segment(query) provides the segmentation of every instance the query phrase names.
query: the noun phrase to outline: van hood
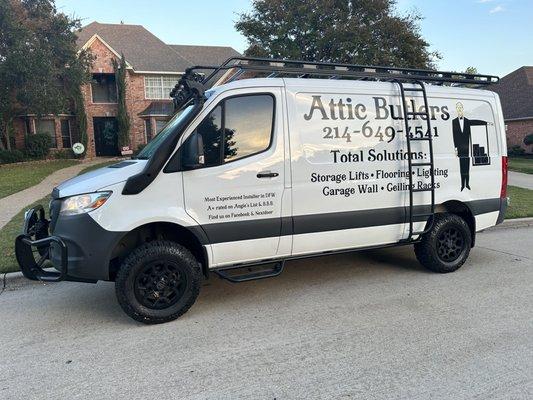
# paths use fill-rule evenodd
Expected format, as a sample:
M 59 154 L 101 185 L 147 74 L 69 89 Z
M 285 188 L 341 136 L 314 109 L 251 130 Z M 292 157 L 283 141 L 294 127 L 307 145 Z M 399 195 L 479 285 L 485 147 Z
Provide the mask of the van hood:
M 100 168 L 78 176 L 63 182 L 54 189 L 54 197 L 62 198 L 85 193 L 89 193 L 101 190 L 103 188 L 125 181 L 131 176 L 141 172 L 145 166 L 148 160 L 125 160 L 112 165 Z

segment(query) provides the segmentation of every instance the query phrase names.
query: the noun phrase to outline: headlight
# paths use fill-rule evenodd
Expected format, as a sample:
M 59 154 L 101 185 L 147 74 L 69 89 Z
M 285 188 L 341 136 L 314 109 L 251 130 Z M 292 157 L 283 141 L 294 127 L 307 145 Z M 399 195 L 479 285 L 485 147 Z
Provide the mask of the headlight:
M 92 211 L 97 209 L 103 205 L 107 200 L 111 196 L 112 192 L 97 192 L 69 197 L 63 200 L 61 206 L 60 215 L 72 215 L 84 213 Z

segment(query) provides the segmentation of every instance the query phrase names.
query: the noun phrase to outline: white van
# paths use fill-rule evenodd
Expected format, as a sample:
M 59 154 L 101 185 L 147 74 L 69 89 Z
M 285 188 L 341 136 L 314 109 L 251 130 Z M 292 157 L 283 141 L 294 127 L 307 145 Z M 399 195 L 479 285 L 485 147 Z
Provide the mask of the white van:
M 477 232 L 502 222 L 506 207 L 507 164 L 504 125 L 497 93 L 470 87 L 496 83 L 497 77 L 404 69 L 279 60 L 239 58 L 231 59 L 207 76 L 195 72 L 210 67 L 196 67 L 186 72 L 172 93 L 178 110 L 161 133 L 152 140 L 135 159 L 123 161 L 64 182 L 53 190 L 49 221 L 42 207 L 27 211 L 23 234 L 16 239 L 16 255 L 25 277 L 48 281 L 115 281 L 118 302 L 129 316 L 144 323 L 159 323 L 175 319 L 187 311 L 199 294 L 201 279 L 211 271 L 234 283 L 279 275 L 286 260 L 370 248 L 414 244 L 415 253 L 422 265 L 436 272 L 453 272 L 466 261 Z M 206 90 L 209 81 L 220 78 L 225 83 Z M 42 269 L 50 262 L 58 272 Z

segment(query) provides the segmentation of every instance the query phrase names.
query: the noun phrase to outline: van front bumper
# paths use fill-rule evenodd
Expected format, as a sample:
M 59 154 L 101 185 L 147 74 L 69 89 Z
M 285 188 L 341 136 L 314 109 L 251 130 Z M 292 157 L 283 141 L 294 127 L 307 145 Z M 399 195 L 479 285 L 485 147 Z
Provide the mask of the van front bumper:
M 95 282 L 99 280 L 109 280 L 109 264 L 115 247 L 123 236 L 124 232 L 112 232 L 104 229 L 87 214 L 58 217 L 52 224 L 47 220 L 42 205 L 26 211 L 23 233 L 17 237 L 15 243 L 15 252 L 18 263 L 25 277 L 29 279 L 53 282 L 65 280 L 83 282 Z M 45 270 L 45 266 L 53 266 L 56 271 Z M 49 225 L 52 225 L 52 235 L 49 234 Z

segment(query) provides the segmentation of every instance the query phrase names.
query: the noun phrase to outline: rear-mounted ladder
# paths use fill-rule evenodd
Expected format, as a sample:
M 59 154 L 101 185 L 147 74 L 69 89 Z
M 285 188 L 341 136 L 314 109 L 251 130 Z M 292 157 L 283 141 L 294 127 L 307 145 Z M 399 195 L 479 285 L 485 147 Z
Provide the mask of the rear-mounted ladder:
M 433 222 L 433 217 L 435 210 L 435 185 L 434 168 L 433 137 L 431 127 L 431 118 L 427 95 L 424 83 L 420 81 L 410 82 L 418 87 L 405 87 L 401 81 L 396 81 L 400 89 L 400 94 L 402 102 L 403 115 L 405 127 L 408 156 L 409 203 L 407 220 L 409 227 L 409 235 L 402 241 L 411 241 L 413 237 L 426 233 L 431 229 Z M 429 161 L 421 162 L 413 161 L 411 157 L 411 141 L 427 142 L 429 147 Z M 418 167 L 430 167 L 430 186 L 426 188 L 413 188 L 413 169 Z M 406 96 L 406 92 L 417 93 L 421 93 L 424 101 L 424 111 L 408 110 L 408 106 Z M 430 192 L 431 196 L 431 201 L 428 213 L 425 203 L 423 207 L 418 207 L 422 212 L 414 213 L 414 195 L 421 192 Z M 426 120 L 427 130 L 421 137 L 415 137 L 415 131 L 409 124 L 411 116 L 415 120 L 419 117 Z M 426 225 L 423 231 L 414 231 L 413 226 L 414 222 L 420 222 L 426 220 Z

